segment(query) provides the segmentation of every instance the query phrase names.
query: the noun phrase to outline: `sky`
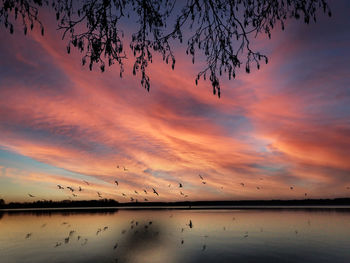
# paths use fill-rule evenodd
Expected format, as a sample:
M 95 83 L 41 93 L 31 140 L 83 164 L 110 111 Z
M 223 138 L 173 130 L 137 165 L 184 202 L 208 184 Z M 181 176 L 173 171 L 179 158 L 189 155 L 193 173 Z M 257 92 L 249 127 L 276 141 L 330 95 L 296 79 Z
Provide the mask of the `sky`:
M 217 200 L 288 199 L 350 197 L 350 36 L 349 1 L 330 1 L 332 17 L 319 14 L 317 23 L 306 25 L 301 21 L 288 21 L 285 31 L 275 29 L 270 40 L 261 36 L 254 40 L 254 48 L 268 55 L 269 63 L 248 74 L 240 72 L 235 80 L 221 79 L 221 98 L 214 96 L 209 82 L 202 82 L 196 87 L 194 79 L 203 64 L 192 65 L 191 57 L 185 55 L 185 48 L 175 44 L 176 64 L 174 71 L 157 57 L 148 69 L 151 79 L 150 93 L 140 86 L 138 78 L 132 75 L 131 59 L 126 62 L 124 77 L 120 79 L 118 66 L 113 66 L 102 73 L 97 70 L 91 71 L 81 65 L 81 56 L 78 52 L 66 53 L 66 42 L 61 40 L 61 32 L 56 30 L 52 14 L 44 12 L 43 19 L 46 24 L 45 37 L 35 32 L 25 36 L 20 32 L 11 35 L 0 26 L 0 197 L 7 201 L 61 200 L 68 199 L 77 200 L 98 199 L 97 191 L 104 198 L 111 198 L 125 203 L 132 197 L 142 201 L 146 198 L 150 201 Z M 160 196 L 152 195 L 152 188 L 156 189 Z M 76 190 L 75 198 L 67 186 Z M 65 189 L 57 189 L 58 183 Z

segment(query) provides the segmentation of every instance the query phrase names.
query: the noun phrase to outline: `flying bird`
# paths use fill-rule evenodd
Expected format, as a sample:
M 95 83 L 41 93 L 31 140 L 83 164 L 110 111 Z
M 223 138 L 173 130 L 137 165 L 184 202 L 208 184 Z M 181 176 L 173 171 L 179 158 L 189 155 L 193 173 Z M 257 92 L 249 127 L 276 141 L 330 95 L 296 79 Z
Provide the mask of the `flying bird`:
M 146 198 L 143 200 L 147 202 L 149 200 Z
M 199 174 L 200 179 L 203 180 L 205 179 Z
M 123 167 L 124 171 L 128 171 L 129 170 L 125 167 Z
M 79 191 L 80 191 L 84 190 L 80 187 L 82 186 L 79 186 Z
M 240 186 L 241 184 L 244 188 L 245 184 L 244 183 L 240 183 Z
M 143 192 L 144 191 L 146 195 L 147 193 L 147 192 L 144 188 Z
M 291 185 L 290 190 L 293 190 L 295 188 L 292 186 Z
M 159 196 L 158 192 L 153 188 L 151 189 L 153 189 L 153 193 L 154 193 L 158 196 Z
M 74 189 L 73 188 L 68 186 L 67 189 L 68 189 L 73 192 L 74 192 Z
M 124 193 L 122 193 L 122 196 L 126 197 L 126 194 Z
M 179 188 L 182 188 L 183 187 L 182 183 L 179 183 Z
M 116 180 L 114 181 L 117 186 L 119 185 L 118 181 Z
M 89 182 L 88 182 L 84 180 L 83 182 L 87 184 L 88 185 L 90 185 Z
M 27 195 L 32 198 L 35 197 L 34 195 L 30 194 Z
M 27 239 L 31 237 L 32 235 L 32 233 L 28 233 L 28 235 L 27 233 L 25 238 Z
M 135 190 L 133 191 L 137 194 L 139 193 Z
M 98 195 L 101 199 L 102 197 L 102 196 L 100 192 L 97 192 Z
M 77 195 L 73 193 L 72 194 L 73 197 L 77 197 Z
M 114 250 L 118 247 L 118 243 L 116 243 L 113 248 Z
M 56 186 L 60 189 L 64 189 L 65 188 L 60 185 L 58 185 Z
M 191 220 L 190 219 L 189 226 L 191 228 L 193 228 L 193 225 Z
M 203 180 L 202 184 L 206 184 L 205 180 L 204 182 Z

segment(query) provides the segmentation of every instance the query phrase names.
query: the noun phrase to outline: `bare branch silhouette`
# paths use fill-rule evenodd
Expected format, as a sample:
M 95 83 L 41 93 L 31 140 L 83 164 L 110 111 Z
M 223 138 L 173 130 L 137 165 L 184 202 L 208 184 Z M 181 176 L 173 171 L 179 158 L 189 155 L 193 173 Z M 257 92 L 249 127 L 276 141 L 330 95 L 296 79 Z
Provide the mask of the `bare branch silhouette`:
M 302 19 L 308 24 L 312 20 L 316 22 L 316 16 L 319 9 L 331 16 L 330 8 L 325 0 L 190 0 L 178 2 L 174 0 L 90 0 L 86 1 L 68 0 L 3 0 L 0 6 L 0 25 L 4 25 L 10 33 L 14 32 L 14 20 L 18 19 L 22 21 L 25 34 L 37 24 L 44 35 L 44 28 L 42 22 L 38 19 L 39 9 L 44 6 L 55 11 L 59 29 L 62 33 L 62 38 L 67 40 L 67 52 L 70 53 L 72 47 L 77 48 L 82 54 L 82 65 L 88 64 L 90 70 L 97 64 L 103 73 L 107 65 L 118 64 L 121 78 L 124 71 L 124 62 L 126 58 L 124 33 L 121 20 L 136 22 L 137 31 L 131 34 L 130 48 L 134 57 L 133 75 L 141 75 L 141 84 L 148 92 L 150 88 L 150 79 L 147 73 L 147 67 L 153 60 L 154 54 L 159 53 L 165 62 L 174 69 L 176 60 L 172 48 L 176 40 L 187 45 L 186 53 L 191 56 L 193 64 L 199 54 L 204 55 L 207 65 L 195 76 L 195 85 L 201 79 L 206 80 L 208 76 L 214 93 L 220 97 L 220 78 L 224 73 L 230 79 L 236 77 L 237 69 L 244 65 L 246 73 L 250 73 L 253 65 L 260 69 L 262 63 L 269 63 L 266 55 L 252 49 L 251 41 L 260 34 L 264 34 L 271 38 L 271 33 L 274 27 L 279 26 L 284 30 L 286 19 Z

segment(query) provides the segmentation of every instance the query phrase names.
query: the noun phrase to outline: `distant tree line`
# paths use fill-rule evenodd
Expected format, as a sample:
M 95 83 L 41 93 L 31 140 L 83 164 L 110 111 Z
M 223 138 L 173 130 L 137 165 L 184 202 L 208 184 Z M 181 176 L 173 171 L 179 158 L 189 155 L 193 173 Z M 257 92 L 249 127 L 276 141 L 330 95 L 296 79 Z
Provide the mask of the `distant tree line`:
M 239 200 L 217 201 L 191 201 L 169 202 L 135 202 L 119 203 L 118 201 L 111 199 L 75 201 L 70 200 L 56 201 L 40 201 L 20 203 L 18 202 L 13 202 L 6 204 L 3 202 L 0 208 L 6 209 L 35 208 L 99 208 L 103 208 L 142 207 L 183 207 L 192 209 L 197 207 L 199 208 L 204 206 L 216 208 L 222 206 L 241 206 L 239 207 L 250 206 L 293 206 L 350 206 L 350 198 L 337 198 L 333 199 L 310 199 L 288 200 Z

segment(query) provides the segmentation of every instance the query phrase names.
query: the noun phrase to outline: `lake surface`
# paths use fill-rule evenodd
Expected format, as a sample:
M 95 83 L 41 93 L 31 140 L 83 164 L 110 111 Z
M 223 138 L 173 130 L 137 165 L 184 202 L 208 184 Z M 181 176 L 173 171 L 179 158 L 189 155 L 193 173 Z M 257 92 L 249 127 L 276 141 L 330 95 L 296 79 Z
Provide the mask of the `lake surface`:
M 171 263 L 176 262 L 316 262 L 350 262 L 350 209 L 221 209 L 217 210 L 209 209 L 191 210 L 187 209 L 171 210 L 151 210 L 101 210 L 26 212 L 0 212 L 0 262 L 8 263 L 27 262 L 133 262 Z

